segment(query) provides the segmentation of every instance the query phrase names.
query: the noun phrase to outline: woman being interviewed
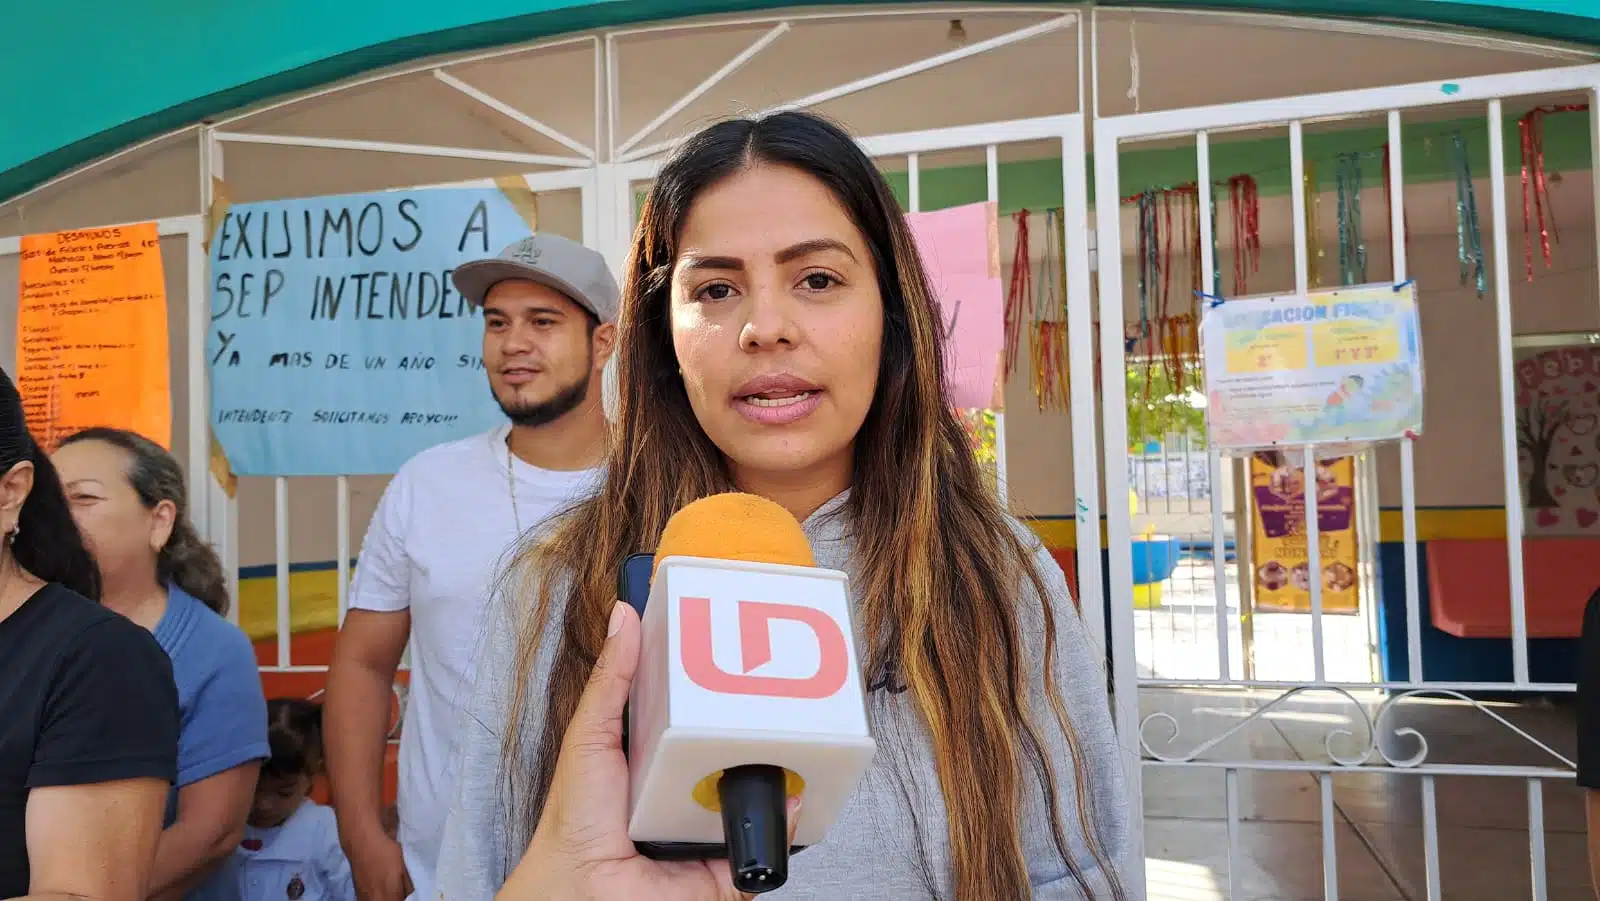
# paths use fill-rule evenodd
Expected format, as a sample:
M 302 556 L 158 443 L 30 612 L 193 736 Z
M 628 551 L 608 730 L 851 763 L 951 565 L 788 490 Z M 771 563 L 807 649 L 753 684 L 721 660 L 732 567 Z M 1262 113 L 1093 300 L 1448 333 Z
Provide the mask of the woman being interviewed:
M 886 182 L 848 134 L 812 115 L 783 113 L 714 124 L 682 145 L 662 169 L 645 204 L 626 272 L 620 331 L 620 408 L 606 482 L 598 495 L 552 523 L 516 561 L 521 590 L 512 610 L 514 645 L 491 640 L 462 748 L 460 790 L 440 867 L 445 901 L 484 901 L 504 884 L 542 811 L 564 731 L 607 633 L 619 566 L 629 554 L 654 549 L 669 517 L 692 500 L 739 489 L 775 500 L 801 519 L 820 566 L 847 571 L 870 679 L 869 718 L 880 749 L 874 765 L 824 841 L 792 859 L 789 882 L 773 898 L 1115 899 L 1125 897 L 1117 874 L 1128 834 L 1121 770 L 1100 668 L 1059 569 L 1030 531 L 1007 514 L 983 479 L 944 386 L 938 315 L 912 236 Z

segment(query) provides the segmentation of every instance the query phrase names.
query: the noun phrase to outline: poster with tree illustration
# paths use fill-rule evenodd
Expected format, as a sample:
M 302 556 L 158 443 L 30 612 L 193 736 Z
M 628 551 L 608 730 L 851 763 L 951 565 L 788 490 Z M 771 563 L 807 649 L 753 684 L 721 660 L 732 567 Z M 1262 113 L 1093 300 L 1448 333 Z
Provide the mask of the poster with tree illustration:
M 1520 360 L 1516 365 L 1518 455 L 1525 514 L 1525 532 L 1530 535 L 1600 535 L 1600 346 L 1548 348 Z

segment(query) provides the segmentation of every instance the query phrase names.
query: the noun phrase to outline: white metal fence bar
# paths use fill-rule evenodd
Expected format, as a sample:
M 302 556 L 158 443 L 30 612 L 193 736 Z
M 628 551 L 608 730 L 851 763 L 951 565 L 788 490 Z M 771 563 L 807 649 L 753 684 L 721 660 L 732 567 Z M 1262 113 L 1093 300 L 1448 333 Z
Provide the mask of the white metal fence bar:
M 1295 293 L 1301 295 L 1309 293 L 1309 274 L 1306 209 L 1307 203 L 1304 161 L 1304 138 L 1302 121 L 1297 119 L 1289 123 L 1293 241 L 1293 254 L 1295 269 Z
M 1527 784 L 1529 819 L 1531 894 L 1533 901 L 1545 901 L 1547 894 L 1547 874 L 1542 781 L 1536 778 L 1529 778 Z
M 1239 901 L 1243 896 L 1244 882 L 1240 857 L 1240 833 L 1239 770 L 1231 768 L 1225 770 L 1226 833 L 1228 845 L 1229 901 Z
M 1101 378 L 1102 427 L 1105 456 L 1106 537 L 1109 580 L 1109 637 L 1112 650 L 1112 691 L 1115 702 L 1115 723 L 1128 771 L 1129 789 L 1130 846 L 1126 865 L 1130 883 L 1142 893 L 1145 880 L 1143 804 L 1135 624 L 1132 590 L 1131 519 L 1124 504 L 1128 491 L 1125 350 L 1123 342 L 1123 299 L 1117 139 L 1115 129 L 1105 128 L 1116 119 L 1099 120 L 1095 134 L 1095 225 L 1100 258 L 1098 299 Z M 1085 490 L 1077 488 L 1080 499 Z
M 1076 554 L 1079 607 L 1091 633 L 1103 649 L 1113 647 L 1107 629 L 1102 578 L 1099 450 L 1097 446 L 1093 297 L 1091 277 L 1085 133 L 1081 114 L 1058 119 L 1063 181 L 1062 231 L 1065 243 L 1069 390 L 1071 417 Z
M 1325 625 L 1324 620 L 1324 584 L 1320 548 L 1320 529 L 1318 505 L 1318 465 L 1315 446 L 1307 445 L 1304 449 L 1305 457 L 1303 490 L 1308 586 L 1310 597 L 1314 682 L 1319 684 L 1326 681 Z
M 1328 901 L 1337 901 L 1339 894 L 1337 863 L 1337 825 L 1332 778 L 1330 773 L 1319 774 L 1321 804 L 1322 865 L 1324 886 L 1324 898 Z M 1312 492 L 1308 488 L 1308 495 Z
M 907 154 L 908 197 L 908 212 L 916 213 L 921 211 L 920 196 L 920 158 L 917 152 Z
M 1417 543 L 1414 436 L 1406 435 L 1400 442 L 1400 469 L 1402 501 L 1404 590 L 1407 651 L 1407 680 L 1420 684 L 1425 678 L 1423 654 L 1420 588 L 1420 564 Z M 1390 160 L 1389 191 L 1392 198 L 1390 224 L 1393 267 L 1392 278 L 1398 284 L 1410 279 L 1405 227 L 1404 182 L 1404 157 L 1402 135 L 1402 116 L 1399 109 L 1390 109 L 1387 114 L 1388 141 Z M 1375 490 L 1371 502 L 1376 507 L 1380 501 Z
M 998 205 L 1000 201 L 999 184 L 998 144 L 988 144 L 985 148 L 986 182 L 988 200 Z
M 207 481 L 208 531 L 204 537 L 211 541 L 221 556 L 226 577 L 229 596 L 236 601 L 229 606 L 228 620 L 237 626 L 240 620 L 240 522 L 236 480 L 232 494 L 219 476 L 213 476 Z M 198 133 L 200 218 L 208 224 L 215 199 L 215 186 L 225 178 L 225 155 L 223 146 L 215 137 L 216 127 L 208 125 L 201 128 Z M 211 280 L 210 258 L 206 256 L 202 261 L 206 291 L 205 297 L 208 316 L 210 307 L 209 287 Z M 206 387 L 209 407 L 209 377 L 202 382 Z M 208 443 L 210 439 L 209 415 L 207 419 Z M 198 350 L 203 356 L 205 349 L 203 344 Z
M 1002 505 L 1007 505 L 1009 496 L 1006 430 L 1006 412 L 1004 408 L 1004 394 L 1001 395 L 1002 408 L 994 411 L 994 432 L 996 463 L 996 488 L 998 497 Z M 988 143 L 985 147 L 986 190 L 988 201 L 996 205 L 997 215 L 1000 201 L 999 178 L 998 145 Z
M 1320 532 L 1317 509 L 1318 471 L 1315 448 L 1309 445 L 1304 448 L 1305 458 L 1303 467 L 1304 529 L 1307 557 L 1308 589 L 1310 594 L 1314 681 L 1321 684 L 1326 679 L 1325 634 L 1323 616 L 1323 583 L 1320 555 Z M 1305 180 L 1303 123 L 1297 119 L 1289 123 L 1293 233 L 1294 239 L 1295 293 L 1303 297 L 1309 293 L 1309 258 L 1307 209 L 1308 201 Z
M 1439 852 L 1436 787 L 1435 777 L 1431 775 L 1423 775 L 1421 785 L 1425 878 L 1427 901 L 1441 901 L 1442 893 Z
M 274 477 L 275 577 L 277 666 L 282 667 L 291 667 L 292 630 L 290 600 L 290 562 L 288 484 L 287 477 Z
M 1225 519 L 1221 494 L 1223 478 L 1221 452 L 1208 439 L 1206 443 L 1210 504 L 1210 519 L 1218 664 L 1218 678 L 1226 682 L 1230 677 L 1230 667 Z M 1209 134 L 1203 130 L 1196 133 L 1197 173 L 1197 196 L 1200 237 L 1200 259 L 1191 263 L 1200 267 L 1202 290 L 1208 293 L 1214 289 L 1217 262 L 1214 252 L 1213 199 Z M 1197 299 L 1200 308 L 1204 308 L 1206 301 Z
M 210 481 L 209 402 L 205 345 L 210 323 L 206 270 L 207 265 L 205 248 L 207 240 L 200 217 L 194 217 L 194 225 L 187 233 L 186 250 L 186 324 L 187 444 L 185 460 L 188 501 L 186 513 L 194 527 L 203 538 L 210 535 L 208 487 Z
M 609 32 L 604 39 L 604 61 L 605 77 L 601 79 L 597 68 L 597 105 L 600 87 L 603 83 L 605 92 L 605 102 L 596 107 L 597 118 L 604 116 L 607 127 L 607 141 L 611 146 L 611 152 L 607 158 L 608 162 L 618 162 L 617 143 L 620 133 L 618 120 L 621 108 L 620 97 L 620 61 L 616 46 L 616 37 Z
M 341 628 L 348 609 L 349 600 L 351 545 L 350 510 L 350 492 L 348 476 L 342 475 L 336 478 L 336 541 L 337 555 L 336 562 L 337 584 L 337 622 Z
M 1503 101 L 1497 97 L 1489 100 L 1487 117 L 1490 156 L 1489 165 L 1493 215 L 1497 353 L 1506 525 L 1506 552 L 1509 565 L 1513 678 L 1519 686 L 1529 682 L 1522 545 L 1523 518 L 1518 457 L 1513 360 L 1508 218 L 1504 173 Z

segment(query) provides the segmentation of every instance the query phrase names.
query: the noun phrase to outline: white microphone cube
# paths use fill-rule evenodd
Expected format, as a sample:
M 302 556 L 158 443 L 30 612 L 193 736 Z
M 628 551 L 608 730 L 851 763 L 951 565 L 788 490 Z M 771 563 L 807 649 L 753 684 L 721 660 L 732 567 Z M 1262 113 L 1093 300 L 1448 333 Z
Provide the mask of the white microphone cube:
M 635 842 L 721 844 L 725 832 L 716 799 L 716 774 L 738 765 L 779 765 L 803 781 L 804 810 L 794 844 L 812 846 L 823 839 L 864 776 L 877 748 L 867 725 L 864 681 L 858 662 L 845 573 L 811 567 L 675 556 L 659 561 L 644 614 L 639 668 L 630 693 L 629 749 L 631 801 L 629 836 Z

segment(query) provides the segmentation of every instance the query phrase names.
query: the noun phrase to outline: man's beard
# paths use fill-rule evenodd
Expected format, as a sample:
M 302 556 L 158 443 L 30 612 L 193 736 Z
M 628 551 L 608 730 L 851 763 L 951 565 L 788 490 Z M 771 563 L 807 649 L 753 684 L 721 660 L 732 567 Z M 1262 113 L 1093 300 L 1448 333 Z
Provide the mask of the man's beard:
M 586 400 L 593 375 L 591 366 L 586 366 L 580 379 L 562 388 L 552 398 L 539 402 L 521 402 L 515 399 L 508 403 L 495 396 L 496 401 L 504 413 L 514 425 L 533 428 L 549 424 L 568 414 Z

